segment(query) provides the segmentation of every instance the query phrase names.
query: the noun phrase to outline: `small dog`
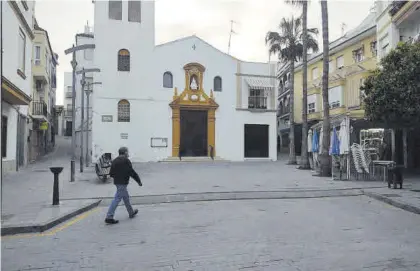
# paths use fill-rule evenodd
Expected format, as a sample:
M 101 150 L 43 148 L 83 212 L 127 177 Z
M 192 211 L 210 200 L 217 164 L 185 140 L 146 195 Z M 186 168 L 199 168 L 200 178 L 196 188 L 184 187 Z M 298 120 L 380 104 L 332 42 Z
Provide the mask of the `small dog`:
M 390 170 L 390 174 L 388 174 L 388 188 L 391 188 L 391 184 L 393 184 L 393 189 L 397 189 L 397 184 L 399 184 L 400 188 L 401 189 L 402 189 L 403 181 L 402 167 L 398 166 L 396 167 L 395 167 Z

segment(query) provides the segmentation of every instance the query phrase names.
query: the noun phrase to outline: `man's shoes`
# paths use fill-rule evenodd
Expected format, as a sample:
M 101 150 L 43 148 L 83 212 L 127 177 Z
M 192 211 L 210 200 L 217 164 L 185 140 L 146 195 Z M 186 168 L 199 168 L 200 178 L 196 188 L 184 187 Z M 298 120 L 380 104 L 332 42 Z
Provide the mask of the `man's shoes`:
M 138 213 L 138 209 L 135 209 L 131 215 L 129 215 L 129 218 L 134 218 Z
M 119 221 L 112 218 L 106 218 L 105 221 L 106 224 L 117 224 Z

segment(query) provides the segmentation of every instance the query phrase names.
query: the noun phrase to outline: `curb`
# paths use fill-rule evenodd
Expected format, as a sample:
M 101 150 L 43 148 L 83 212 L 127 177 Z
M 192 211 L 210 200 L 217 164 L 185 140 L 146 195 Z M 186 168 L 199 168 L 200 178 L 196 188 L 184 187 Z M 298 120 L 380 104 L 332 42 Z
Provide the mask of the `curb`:
M 420 208 L 396 201 L 384 196 L 376 194 L 371 192 L 367 192 L 363 191 L 364 195 L 368 196 L 369 197 L 386 203 L 393 206 L 404 210 L 412 213 L 420 215 Z
M 317 198 L 337 197 L 356 196 L 362 196 L 363 192 L 359 189 L 355 189 L 351 190 L 326 190 L 310 191 L 249 191 L 227 192 L 188 193 L 156 195 L 134 196 L 129 197 L 133 205 L 145 205 L 169 203 L 200 202 L 236 200 L 246 200 L 283 199 L 294 199 Z M 94 199 L 100 199 L 102 204 L 105 205 L 110 204 L 114 197 L 102 197 Z M 65 200 L 71 200 L 70 198 Z
M 38 233 L 46 231 L 54 227 L 59 224 L 64 222 L 74 217 L 90 210 L 98 206 L 101 202 L 101 200 L 98 200 L 93 203 L 88 204 L 80 208 L 63 215 L 57 218 L 48 221 L 42 224 L 16 226 L 12 226 L 2 227 L 1 232 L 1 236 L 30 233 Z

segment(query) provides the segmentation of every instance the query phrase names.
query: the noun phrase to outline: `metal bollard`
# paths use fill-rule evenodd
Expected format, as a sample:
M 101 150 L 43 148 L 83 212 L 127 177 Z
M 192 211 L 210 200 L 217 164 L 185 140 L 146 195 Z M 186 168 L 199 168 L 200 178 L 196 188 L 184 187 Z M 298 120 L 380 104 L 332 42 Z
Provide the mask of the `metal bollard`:
M 54 178 L 53 193 L 53 205 L 59 205 L 59 174 L 62 172 L 63 168 L 64 167 L 50 167 L 50 171 L 54 174 Z

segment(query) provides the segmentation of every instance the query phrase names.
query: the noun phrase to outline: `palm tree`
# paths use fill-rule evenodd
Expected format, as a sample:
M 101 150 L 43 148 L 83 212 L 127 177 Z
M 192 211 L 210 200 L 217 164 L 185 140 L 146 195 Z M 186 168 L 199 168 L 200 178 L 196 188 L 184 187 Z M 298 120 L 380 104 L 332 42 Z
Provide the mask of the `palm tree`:
M 307 139 L 308 135 L 308 123 L 307 100 L 307 53 L 308 49 L 307 40 L 305 37 L 307 37 L 307 20 L 308 0 L 286 0 L 285 2 L 289 4 L 297 6 L 302 7 L 302 32 L 304 37 L 302 41 L 303 45 L 302 62 L 303 72 L 302 91 L 303 95 L 302 106 L 302 138 L 301 159 L 299 169 L 309 169 L 310 167 L 308 156 L 308 143 Z M 316 48 L 312 48 L 313 52 L 318 52 L 318 47 L 316 43 Z M 318 31 L 315 32 L 318 34 Z
M 328 89 L 329 61 L 329 44 L 328 21 L 328 6 L 326 0 L 321 0 L 322 31 L 323 41 L 323 65 L 322 86 L 323 108 L 323 123 L 322 127 L 323 129 L 322 148 L 320 158 L 320 168 L 321 166 L 320 175 L 323 176 L 329 176 L 331 167 L 330 166 L 331 162 L 330 161 L 329 151 L 330 141 L 330 122 Z
M 317 51 L 318 47 L 317 42 L 314 36 L 318 33 L 318 29 L 307 29 L 307 35 L 304 35 L 302 27 L 302 22 L 301 18 L 296 18 L 292 17 L 291 19 L 287 19 L 283 18 L 279 26 L 280 32 L 273 32 L 269 31 L 266 36 L 266 42 L 269 46 L 269 53 L 274 54 L 278 53 L 279 57 L 279 60 L 290 63 L 290 103 L 290 130 L 289 137 L 290 141 L 289 148 L 289 159 L 288 164 L 296 164 L 296 159 L 294 135 L 294 76 L 295 62 L 301 59 L 303 55 L 303 40 L 306 40 L 307 47 Z

